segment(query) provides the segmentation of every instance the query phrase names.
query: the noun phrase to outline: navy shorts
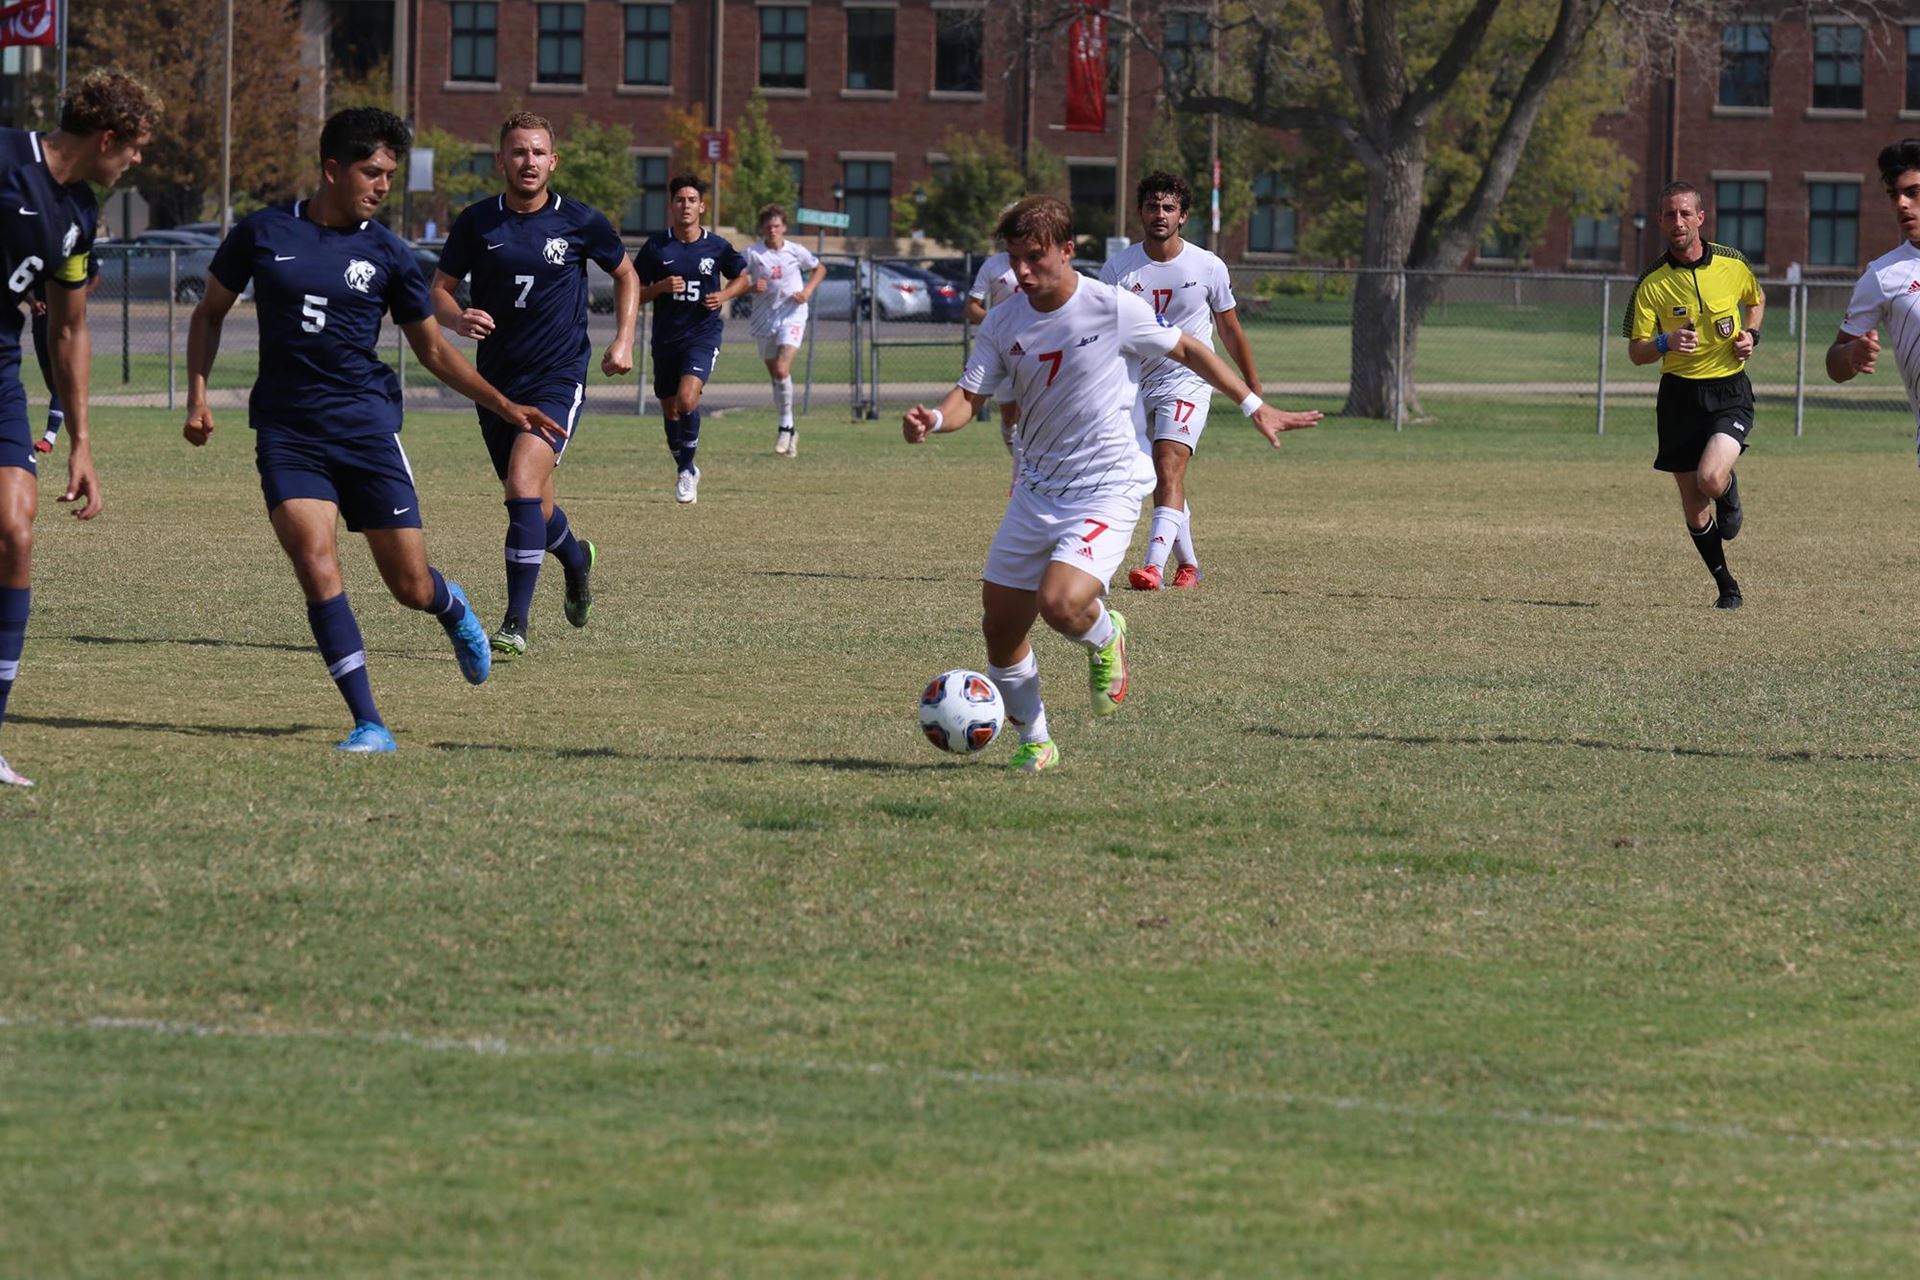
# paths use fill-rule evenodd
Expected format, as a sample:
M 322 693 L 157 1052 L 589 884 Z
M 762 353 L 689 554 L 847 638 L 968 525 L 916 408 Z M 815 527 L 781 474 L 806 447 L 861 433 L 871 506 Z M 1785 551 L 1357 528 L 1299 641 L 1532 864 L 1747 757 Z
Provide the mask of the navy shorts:
M 655 367 L 654 376 L 654 391 L 656 398 L 663 401 L 677 394 L 682 379 L 687 376 L 695 377 L 704 384 L 709 381 L 720 350 L 716 341 L 664 348 L 654 348 L 652 352 Z
M 514 402 L 539 409 L 566 431 L 568 436 L 556 443 L 538 432 L 529 432 L 482 409 L 476 410 L 482 435 L 498 477 L 504 481 L 514 445 L 521 435 L 530 434 L 553 449 L 557 466 L 577 426 L 584 393 L 583 384 L 573 383 L 558 387 L 545 388 L 528 395 L 508 395 Z
M 268 511 L 293 498 L 318 499 L 336 504 L 351 531 L 422 527 L 420 504 L 409 463 L 396 435 L 374 435 L 341 440 L 329 440 L 263 428 L 256 431 L 256 462 Z
M 10 371 L 0 367 L 0 465 L 27 470 L 37 475 L 37 457 L 34 447 L 35 434 L 28 420 L 28 403 L 26 391 L 19 377 L 19 358 L 16 350 Z M 0 365 L 6 362 L 0 357 Z

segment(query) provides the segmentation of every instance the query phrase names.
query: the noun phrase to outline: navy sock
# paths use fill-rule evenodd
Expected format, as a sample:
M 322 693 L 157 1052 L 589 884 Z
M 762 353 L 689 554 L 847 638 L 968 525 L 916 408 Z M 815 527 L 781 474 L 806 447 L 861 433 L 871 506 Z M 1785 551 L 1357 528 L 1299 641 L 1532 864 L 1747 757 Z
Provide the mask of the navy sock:
M 4 718 L 7 700 L 16 677 L 24 645 L 24 636 L 30 608 L 30 589 L 0 587 L 0 719 Z
M 665 417 L 665 434 L 667 446 L 677 465 L 682 454 L 682 431 L 681 420 L 673 417 Z
M 45 430 L 46 434 L 52 435 L 58 432 L 64 421 L 64 413 L 61 409 L 56 394 L 49 409 Z
M 507 594 L 507 614 L 524 622 L 530 617 L 531 602 L 545 555 L 546 528 L 541 511 L 541 499 L 534 498 L 510 498 L 505 501 L 508 519 L 505 547 L 505 559 Z
M 558 558 L 566 571 L 576 573 L 588 567 L 585 549 L 572 533 L 568 519 L 563 510 L 556 504 L 545 525 L 546 550 Z
M 366 721 L 384 725 L 375 707 L 365 663 L 366 659 L 362 636 L 346 597 L 343 593 L 327 601 L 307 606 L 310 627 L 329 672 L 356 722 Z
M 453 596 L 442 574 L 430 565 L 429 570 L 435 594 L 427 610 L 449 628 L 456 627 L 467 614 L 466 606 Z
M 695 410 L 684 413 L 680 421 L 681 427 L 681 445 L 676 454 L 676 463 L 680 471 L 691 471 L 695 469 L 695 455 L 699 443 L 700 429 L 700 412 Z

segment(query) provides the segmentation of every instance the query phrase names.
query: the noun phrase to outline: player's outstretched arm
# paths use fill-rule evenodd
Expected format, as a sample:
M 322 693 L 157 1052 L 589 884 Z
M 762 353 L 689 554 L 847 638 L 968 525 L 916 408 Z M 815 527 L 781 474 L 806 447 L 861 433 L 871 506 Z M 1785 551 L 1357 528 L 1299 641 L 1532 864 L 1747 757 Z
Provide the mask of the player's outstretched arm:
M 477 341 L 487 338 L 496 326 L 491 314 L 479 308 L 461 308 L 455 295 L 459 280 L 442 271 L 436 270 L 430 292 L 430 296 L 435 316 L 441 325 L 469 339 Z
M 423 366 L 445 385 L 494 415 L 528 430 L 535 431 L 554 443 L 566 438 L 566 430 L 539 410 L 510 401 L 477 372 L 461 353 L 446 342 L 436 321 L 429 315 L 402 326 L 410 346 Z
M 622 376 L 633 370 L 633 347 L 642 287 L 630 256 L 624 257 L 612 274 L 615 291 L 615 310 L 617 318 L 617 332 L 604 353 L 601 366 L 604 375 L 609 377 Z
M 1837 383 L 1848 381 L 1860 374 L 1873 375 L 1880 346 L 1876 329 L 1871 329 L 1863 335 L 1855 336 L 1840 330 L 1826 353 L 1826 369 L 1829 379 Z
M 239 296 L 211 275 L 206 281 L 204 295 L 192 314 L 189 325 L 188 358 L 187 418 L 183 431 L 184 438 L 197 447 L 207 443 L 214 431 L 214 420 L 208 398 L 208 379 L 218 352 L 225 318 Z
M 1217 390 L 1235 400 L 1262 436 L 1277 448 L 1281 432 L 1314 427 L 1324 416 L 1321 411 L 1288 411 L 1276 409 L 1261 402 L 1259 396 L 1206 344 L 1199 342 L 1190 335 L 1183 334 L 1166 356 L 1202 377 Z
M 1250 341 L 1240 321 L 1237 308 L 1214 313 L 1215 328 L 1220 336 L 1222 345 L 1239 369 L 1251 392 L 1256 395 L 1262 394 L 1263 388 L 1255 367 Z
M 909 444 L 921 444 L 929 435 L 955 432 L 967 424 L 989 400 L 987 395 L 970 392 L 956 385 L 939 404 L 931 409 L 923 405 L 915 405 L 903 416 L 903 436 Z
M 68 288 L 56 281 L 47 287 L 48 331 L 52 352 L 52 370 L 65 412 L 65 427 L 69 437 L 68 481 L 59 503 L 79 503 L 72 514 L 83 520 L 94 518 L 102 509 L 101 490 L 91 455 L 88 405 L 91 358 L 90 336 L 86 320 L 87 288 Z

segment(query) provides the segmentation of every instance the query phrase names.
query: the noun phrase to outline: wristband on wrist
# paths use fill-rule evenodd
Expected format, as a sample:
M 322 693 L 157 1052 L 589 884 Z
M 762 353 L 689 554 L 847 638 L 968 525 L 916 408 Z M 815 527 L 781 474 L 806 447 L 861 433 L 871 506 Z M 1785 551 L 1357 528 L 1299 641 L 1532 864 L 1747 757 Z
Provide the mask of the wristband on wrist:
M 943 433 L 945 421 L 943 412 L 936 407 L 930 411 L 933 421 L 928 430 L 928 434 Z
M 1244 415 L 1250 418 L 1265 404 L 1257 392 L 1250 392 L 1239 404 L 1239 409 Z
M 1670 343 L 1669 336 L 1663 332 L 1656 335 L 1654 342 L 1657 351 L 1663 355 L 1668 353 L 1670 348 Z
M 1759 328 L 1748 327 L 1745 331 L 1754 346 L 1758 345 L 1761 336 Z

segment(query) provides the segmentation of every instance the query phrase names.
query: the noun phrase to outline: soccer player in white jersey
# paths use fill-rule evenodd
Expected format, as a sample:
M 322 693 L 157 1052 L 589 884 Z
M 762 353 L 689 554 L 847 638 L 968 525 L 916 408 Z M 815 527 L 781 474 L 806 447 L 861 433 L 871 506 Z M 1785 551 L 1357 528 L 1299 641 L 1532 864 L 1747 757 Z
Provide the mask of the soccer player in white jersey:
M 775 453 L 797 458 L 797 433 L 794 420 L 794 389 L 791 373 L 793 360 L 806 332 L 809 299 L 826 275 L 826 267 L 804 246 L 786 239 L 787 210 L 775 202 L 760 209 L 758 221 L 762 239 L 748 248 L 745 255 L 752 291 L 756 296 L 750 329 L 771 377 L 778 422 Z
M 1166 356 L 1192 369 L 1237 402 L 1263 436 L 1277 446 L 1280 432 L 1314 425 L 1320 412 L 1288 413 L 1266 406 L 1217 355 L 1127 293 L 1080 277 L 1071 264 L 1074 240 L 1069 207 L 1052 197 L 1030 196 L 1008 208 L 999 225 L 1021 293 L 990 313 L 957 384 L 936 407 L 915 406 L 902 420 L 908 444 L 963 427 L 1005 379 L 1011 379 L 1023 413 L 1020 474 L 982 570 L 983 626 L 991 675 L 1022 738 L 1010 766 L 1030 773 L 1056 766 L 1061 755 L 1051 739 L 1029 634 L 1037 618 L 1087 650 L 1095 716 L 1116 713 L 1127 692 L 1126 622 L 1101 600 L 1127 549 L 1142 499 L 1153 484 L 1152 464 L 1135 426 L 1138 360 Z
M 1161 171 L 1148 174 L 1137 186 L 1136 202 L 1146 237 L 1107 260 L 1099 278 L 1150 303 L 1155 313 L 1211 349 L 1215 329 L 1254 395 L 1262 391 L 1247 337 L 1240 324 L 1228 269 L 1217 255 L 1180 237 L 1192 203 L 1192 190 L 1181 177 Z M 1193 588 L 1202 574 L 1191 536 L 1191 511 L 1185 497 L 1185 471 L 1208 419 L 1212 391 L 1204 379 L 1170 359 L 1150 358 L 1141 365 L 1141 399 L 1156 473 L 1153 512 L 1144 564 L 1128 573 L 1128 585 L 1135 590 L 1160 590 L 1169 553 L 1177 555 L 1173 587 Z
M 966 313 L 969 323 L 977 326 L 983 323 L 990 309 L 1003 303 L 1018 293 L 1020 287 L 1005 250 L 988 256 L 980 265 L 966 299 Z M 1019 460 L 1016 441 L 1019 421 L 1019 405 L 1012 400 L 1012 384 L 1010 379 L 995 389 L 995 398 L 999 403 L 1003 444 L 1012 460 L 1014 481 L 1018 480 Z
M 1878 157 L 1878 169 L 1903 239 L 1899 246 L 1871 262 L 1856 285 L 1837 335 L 1826 355 L 1826 371 L 1833 382 L 1845 382 L 1861 374 L 1874 374 L 1884 335 L 1892 347 L 1913 410 L 1920 418 L 1920 138 L 1909 138 L 1883 148 Z M 1916 432 L 1916 446 L 1920 449 L 1920 431 Z

